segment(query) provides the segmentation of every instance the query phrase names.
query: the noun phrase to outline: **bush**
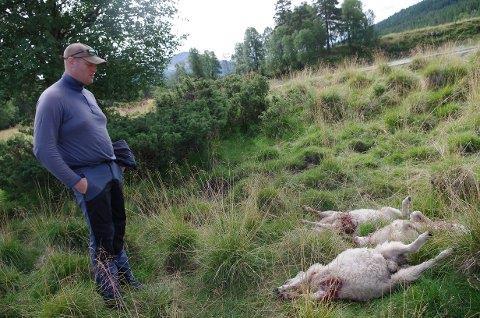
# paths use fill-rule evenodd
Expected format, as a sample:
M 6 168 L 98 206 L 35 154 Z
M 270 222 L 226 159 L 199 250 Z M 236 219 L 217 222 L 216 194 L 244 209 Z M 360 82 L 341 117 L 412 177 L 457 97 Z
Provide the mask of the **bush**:
M 268 101 L 266 98 L 269 90 L 269 86 L 266 78 L 258 74 L 254 73 L 243 77 L 236 75 L 229 76 L 222 80 L 217 82 L 220 90 L 222 90 L 227 100 L 227 104 L 228 112 L 226 129 L 229 130 L 239 129 L 244 132 L 254 131 L 260 120 L 259 116 L 267 109 Z
M 18 135 L 4 142 L 0 142 L 0 165 L 2 168 L 0 174 L 0 183 L 9 200 L 17 199 L 29 196 L 29 201 L 32 200 L 31 194 L 37 189 L 37 185 L 40 187 L 48 186 L 54 193 L 58 193 L 63 190 L 62 184 L 55 179 L 47 170 L 42 167 L 33 154 L 33 146 L 30 137 L 23 135 Z
M 270 106 L 260 117 L 262 121 L 262 130 L 265 135 L 271 138 L 284 138 L 295 134 L 299 132 L 301 128 L 300 119 L 298 115 L 298 111 L 295 109 L 296 105 L 291 102 L 287 97 L 273 95 L 271 101 Z
M 0 107 L 0 130 L 8 128 L 12 126 L 17 123 L 18 119 L 18 109 L 11 99 L 10 101 L 5 101 L 2 107 Z M 1 104 L 1 99 L 0 102 Z
M 260 121 L 259 116 L 267 107 L 268 102 L 266 96 L 269 87 L 266 79 L 258 75 L 243 77 L 234 76 L 218 81 L 200 79 L 184 78 L 172 89 L 158 89 L 156 93 L 156 112 L 133 118 L 123 117 L 117 114 L 109 114 L 109 129 L 112 140 L 123 139 L 127 140 L 141 166 L 150 169 L 164 169 L 173 163 L 182 163 L 187 160 L 193 164 L 204 164 L 207 160 L 208 152 L 213 139 L 217 138 L 221 133 L 234 131 L 238 129 L 245 132 L 253 129 Z

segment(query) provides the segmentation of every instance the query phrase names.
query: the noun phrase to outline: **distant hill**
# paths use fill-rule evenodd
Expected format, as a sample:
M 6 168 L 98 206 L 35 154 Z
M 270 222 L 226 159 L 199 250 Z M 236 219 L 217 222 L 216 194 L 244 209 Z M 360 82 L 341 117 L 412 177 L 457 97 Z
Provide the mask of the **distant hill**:
M 189 52 L 182 52 L 173 56 L 164 72 L 166 78 L 168 79 L 172 78 L 175 73 L 177 64 L 184 64 L 187 73 L 191 72 L 190 64 L 188 60 L 189 56 Z M 234 72 L 234 65 L 232 61 L 224 60 L 220 60 L 221 70 L 220 76 L 225 76 L 229 74 Z
M 382 35 L 430 26 L 438 25 L 471 17 L 480 16 L 480 0 L 424 0 L 419 3 L 402 10 L 375 25 L 376 30 Z

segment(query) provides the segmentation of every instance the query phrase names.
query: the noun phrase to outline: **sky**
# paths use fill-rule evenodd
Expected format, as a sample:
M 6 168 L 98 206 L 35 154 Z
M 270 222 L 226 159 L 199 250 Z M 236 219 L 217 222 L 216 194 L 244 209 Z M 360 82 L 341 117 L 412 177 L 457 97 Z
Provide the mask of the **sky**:
M 274 27 L 273 17 L 276 0 L 177 0 L 177 7 L 178 11 L 173 30 L 175 34 L 187 34 L 187 38 L 178 49 L 176 53 L 187 51 L 191 48 L 196 48 L 201 52 L 208 50 L 214 51 L 218 59 L 230 59 L 236 43 L 242 42 L 245 30 L 249 27 L 255 27 L 260 34 L 267 26 Z M 372 9 L 376 17 L 375 22 L 378 22 L 399 11 L 421 1 L 422 0 L 362 0 L 364 11 Z M 298 5 L 305 0 L 292 0 L 292 6 Z M 313 2 L 309 0 L 307 4 Z

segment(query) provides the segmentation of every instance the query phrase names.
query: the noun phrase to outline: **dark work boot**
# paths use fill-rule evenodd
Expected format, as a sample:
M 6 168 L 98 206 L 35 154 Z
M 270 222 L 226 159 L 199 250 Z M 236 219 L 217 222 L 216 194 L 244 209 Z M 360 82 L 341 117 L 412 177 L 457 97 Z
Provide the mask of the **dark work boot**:
M 130 271 L 125 271 L 127 272 L 119 272 L 119 280 L 122 285 L 126 285 L 130 287 L 135 290 L 139 290 L 144 288 L 144 285 L 137 280 Z

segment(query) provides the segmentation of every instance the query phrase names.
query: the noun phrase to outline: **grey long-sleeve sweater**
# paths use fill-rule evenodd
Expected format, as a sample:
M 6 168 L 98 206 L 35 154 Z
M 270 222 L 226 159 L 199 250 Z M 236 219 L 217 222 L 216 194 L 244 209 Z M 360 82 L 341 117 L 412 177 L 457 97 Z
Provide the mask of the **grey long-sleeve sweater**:
M 37 104 L 34 126 L 34 143 L 33 152 L 42 165 L 69 188 L 73 187 L 81 178 L 71 167 L 92 166 L 107 161 L 115 159 L 111 140 L 106 127 L 107 119 L 97 104 L 93 94 L 84 88 L 83 84 L 65 73 L 61 79 L 45 90 L 40 97 Z

